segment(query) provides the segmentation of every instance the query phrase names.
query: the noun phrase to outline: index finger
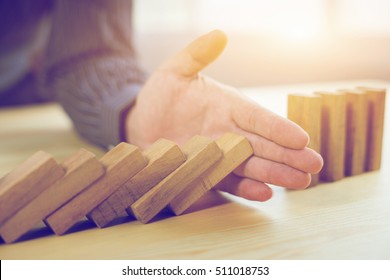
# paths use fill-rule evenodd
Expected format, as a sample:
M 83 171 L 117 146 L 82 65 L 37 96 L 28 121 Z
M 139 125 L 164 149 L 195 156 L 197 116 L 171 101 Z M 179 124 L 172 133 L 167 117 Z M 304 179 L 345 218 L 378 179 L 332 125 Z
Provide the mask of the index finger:
M 293 149 L 303 149 L 309 142 L 309 136 L 302 128 L 293 122 L 274 113 L 261 106 L 253 101 L 246 98 L 243 98 L 232 106 L 232 113 L 233 121 L 242 129 L 246 131 L 263 137 L 282 146 Z

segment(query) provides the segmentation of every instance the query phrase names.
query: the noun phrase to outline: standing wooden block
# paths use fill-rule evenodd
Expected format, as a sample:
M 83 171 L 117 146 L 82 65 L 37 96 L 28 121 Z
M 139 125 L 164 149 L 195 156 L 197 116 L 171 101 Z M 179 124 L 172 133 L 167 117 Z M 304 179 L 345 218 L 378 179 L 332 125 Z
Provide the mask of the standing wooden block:
M 379 170 L 381 165 L 384 122 L 386 95 L 386 90 L 366 87 L 358 87 L 359 90 L 365 91 L 368 95 L 369 108 L 368 111 L 368 118 L 367 141 L 367 152 L 366 161 L 365 165 L 366 171 L 370 171 Z
M 222 159 L 209 169 L 202 175 L 174 198 L 169 204 L 171 209 L 176 215 L 180 215 L 207 192 L 210 190 L 237 167 L 253 154 L 253 150 L 248 140 L 244 137 L 240 135 L 230 133 L 226 133 L 215 142 L 223 153 Z
M 361 174 L 365 171 L 365 164 L 366 154 L 367 138 L 368 116 L 368 95 L 364 91 L 356 90 L 342 90 L 338 91 L 346 94 L 346 104 L 347 108 L 346 115 L 346 145 L 345 168 L 345 175 L 350 176 Z
M 182 148 L 182 150 L 187 157 L 187 161 L 169 175 L 144 195 L 131 206 L 131 211 L 143 224 L 148 222 L 173 200 L 176 195 L 177 195 L 203 173 L 221 158 L 222 154 L 216 143 L 207 137 L 199 136 L 193 136 Z
M 62 163 L 62 167 L 66 170 L 65 176 L 60 179 L 46 189 L 33 200 L 4 223 L 0 228 L 0 233 L 5 242 L 9 243 L 14 241 L 36 225 L 40 221 L 44 219 L 57 209 L 92 183 L 104 174 L 104 170 L 103 166 L 96 158 L 93 154 L 83 149 L 80 150 Z
M 142 153 L 148 160 L 148 165 L 133 177 L 130 179 L 107 199 L 87 215 L 98 227 L 104 227 L 117 218 L 129 216 L 126 209 L 132 205 L 132 204 L 170 173 L 180 166 L 187 158 L 176 144 L 168 140 L 160 139 Z
M 54 232 L 59 235 L 63 234 L 115 191 L 127 180 L 146 166 L 147 162 L 139 149 L 132 145 L 124 143 L 120 143 L 101 158 L 100 161 L 105 167 L 106 171 L 105 176 L 91 185 L 76 196 L 63 206 L 50 215 L 45 221 L 48 226 L 51 227 Z
M 344 176 L 345 151 L 346 127 L 346 95 L 342 93 L 335 93 L 321 92 L 317 94 L 322 95 L 322 117 L 321 136 L 322 134 L 321 143 L 321 154 L 324 160 L 324 165 L 322 170 L 320 173 L 320 179 L 326 181 L 334 181 L 342 179 Z
M 321 112 L 322 100 L 321 96 L 312 94 L 313 95 L 295 94 L 290 94 L 288 97 L 288 118 L 299 125 L 309 134 L 310 138 L 310 142 L 308 147 L 314 150 L 319 153 L 321 153 L 321 136 L 322 114 Z M 319 174 L 312 174 L 312 178 L 310 186 L 317 185 L 319 180 Z
M 12 216 L 19 210 L 39 195 L 40 193 L 51 185 L 65 174 L 65 170 L 48 154 L 42 151 L 39 151 L 32 156 L 0 180 L 0 225 L 2 226 L 6 220 Z

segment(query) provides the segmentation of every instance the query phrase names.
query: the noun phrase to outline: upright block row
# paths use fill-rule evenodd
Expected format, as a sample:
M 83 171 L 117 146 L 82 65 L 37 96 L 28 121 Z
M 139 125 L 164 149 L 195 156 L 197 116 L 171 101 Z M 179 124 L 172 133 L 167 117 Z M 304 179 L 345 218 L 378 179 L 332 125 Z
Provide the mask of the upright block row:
M 351 176 L 380 169 L 381 161 L 384 121 L 386 89 L 358 87 L 354 89 L 340 90 L 336 92 L 317 92 L 309 95 L 299 94 L 289 94 L 288 99 L 288 118 L 298 124 L 308 132 L 311 138 L 310 146 L 324 157 L 324 166 L 319 176 L 313 176 L 312 185 L 317 184 L 319 180 L 330 182 L 339 180 L 346 176 Z
M 82 149 L 59 164 L 47 153 L 39 151 L 0 180 L 0 235 L 6 243 L 14 242 L 43 220 L 58 236 L 64 234 L 81 219 L 86 216 L 99 227 L 107 226 L 116 219 L 131 214 L 144 223 L 150 222 L 163 208 L 169 206 L 176 215 L 181 214 L 202 196 L 254 153 L 247 139 L 239 135 L 227 133 L 215 141 L 203 136 L 195 136 L 181 147 L 168 140 L 161 139 L 142 152 L 138 147 L 122 142 L 98 160 L 91 152 Z

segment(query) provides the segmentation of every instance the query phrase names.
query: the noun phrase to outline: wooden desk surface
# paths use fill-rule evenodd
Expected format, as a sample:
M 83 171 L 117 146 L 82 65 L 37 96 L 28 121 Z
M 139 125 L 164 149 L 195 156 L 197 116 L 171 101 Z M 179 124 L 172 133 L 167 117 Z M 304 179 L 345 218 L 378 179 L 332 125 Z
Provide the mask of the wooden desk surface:
M 136 221 L 129 221 L 104 229 L 95 228 L 87 221 L 80 224 L 73 232 L 59 238 L 40 225 L 25 240 L 10 245 L 0 244 L 0 259 L 390 259 L 390 157 L 388 141 L 390 128 L 389 99 L 387 99 L 387 106 L 382 167 L 380 171 L 344 179 L 336 183 L 324 184 L 302 191 L 290 191 L 274 186 L 274 196 L 270 201 L 263 203 L 250 202 L 229 196 L 212 193 L 197 206 L 198 211 L 174 218 L 168 213 L 163 213 L 158 220 L 145 226 Z M 102 151 L 80 140 L 72 130 L 70 122 L 60 108 L 54 104 L 49 105 L 0 110 L 0 177 L 5 174 L 36 151 L 42 149 L 54 155 L 60 161 L 83 146 L 101 156 Z M 259 88 L 243 90 L 248 95 L 280 114 L 286 115 L 286 93 L 336 89 L 365 85 L 390 88 L 390 83 L 377 81 L 354 81 L 336 83 Z

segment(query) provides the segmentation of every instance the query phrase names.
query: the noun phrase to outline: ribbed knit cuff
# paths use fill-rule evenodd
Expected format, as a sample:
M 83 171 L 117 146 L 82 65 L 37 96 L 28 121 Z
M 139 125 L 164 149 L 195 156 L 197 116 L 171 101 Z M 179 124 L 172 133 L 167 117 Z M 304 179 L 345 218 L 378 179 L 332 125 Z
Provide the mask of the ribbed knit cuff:
M 67 63 L 57 67 L 54 72 L 48 73 L 48 79 L 49 89 L 54 92 L 58 100 L 73 122 L 75 128 L 79 134 L 87 140 L 105 148 L 115 145 L 122 141 L 124 133 L 123 129 L 125 126 L 123 117 L 123 113 L 129 109 L 133 104 L 145 80 L 145 76 L 131 57 L 117 56 L 101 56 L 97 57 L 90 57 L 86 60 L 79 60 L 75 63 Z
M 106 100 L 102 104 L 101 125 L 101 134 L 105 138 L 101 141 L 109 146 L 113 146 L 118 144 L 120 142 L 125 140 L 123 136 L 124 134 L 125 120 L 123 117 L 123 112 L 128 110 L 133 104 L 142 85 L 138 84 L 131 84 L 124 87 L 113 97 Z

